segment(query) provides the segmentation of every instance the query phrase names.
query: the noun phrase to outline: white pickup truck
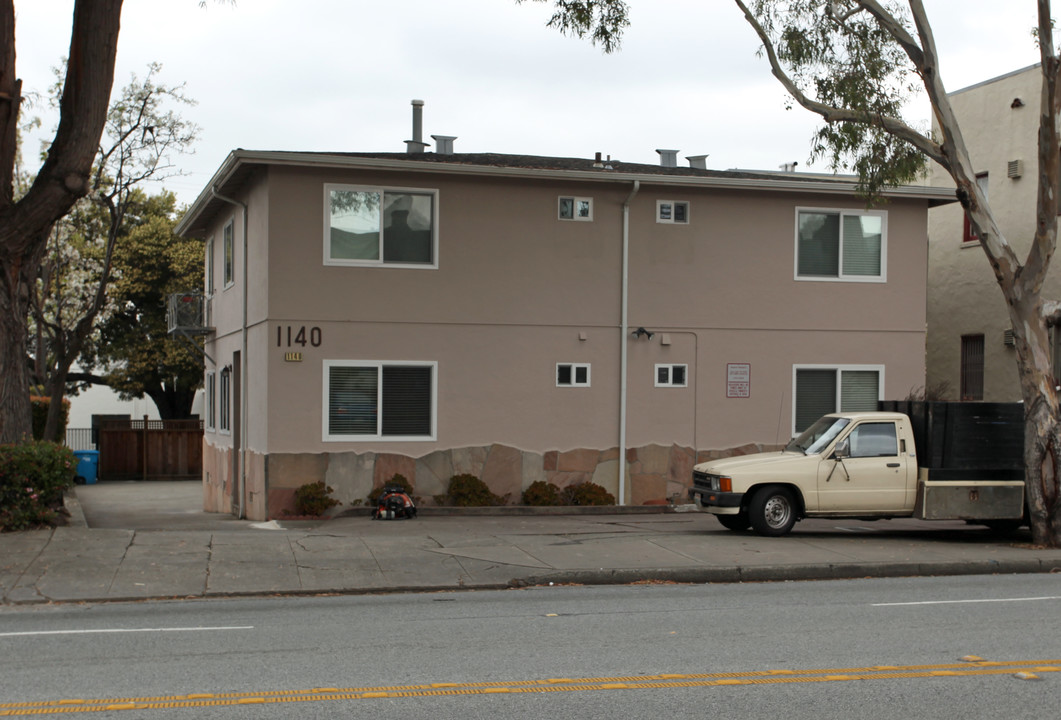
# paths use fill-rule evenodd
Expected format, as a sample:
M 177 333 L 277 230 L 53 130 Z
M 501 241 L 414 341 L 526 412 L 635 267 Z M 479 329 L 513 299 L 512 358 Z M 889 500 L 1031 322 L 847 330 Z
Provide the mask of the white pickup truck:
M 754 530 L 761 535 L 778 536 L 788 533 L 797 520 L 807 517 L 958 519 L 980 523 L 1001 531 L 1014 530 L 1022 524 L 1025 514 L 1022 456 L 1021 411 L 997 404 L 951 403 L 890 403 L 911 411 L 911 415 L 901 412 L 836 413 L 822 417 L 780 451 L 715 460 L 695 466 L 690 497 L 732 531 Z M 962 451 L 955 440 L 964 437 L 976 445 Z M 995 410 L 978 412 L 977 406 L 1005 409 L 1002 418 Z M 1005 435 L 1003 442 L 994 445 L 988 440 Z

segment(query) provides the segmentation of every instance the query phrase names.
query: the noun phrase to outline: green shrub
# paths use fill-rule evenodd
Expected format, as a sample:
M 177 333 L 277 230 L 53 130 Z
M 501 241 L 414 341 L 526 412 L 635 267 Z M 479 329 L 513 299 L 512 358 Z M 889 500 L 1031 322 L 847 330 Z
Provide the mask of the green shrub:
M 592 506 L 615 505 L 615 498 L 601 486 L 588 481 L 568 486 L 562 491 L 561 495 L 564 505 Z
M 16 445 L 0 445 L 0 531 L 13 531 L 57 523 L 59 509 L 63 507 L 63 491 L 73 486 L 76 464 L 76 458 L 70 449 L 54 443 L 40 442 L 29 442 Z
M 438 497 L 436 501 L 442 500 L 441 504 L 459 507 L 478 507 L 495 506 L 507 504 L 510 495 L 499 496 L 492 493 L 484 482 L 472 474 L 458 474 L 451 478 L 446 495 Z
M 530 506 L 558 506 L 562 504 L 559 489 L 553 484 L 540 480 L 534 482 L 523 492 L 522 499 L 522 504 Z
M 43 439 L 51 398 L 44 396 L 31 396 L 32 430 L 34 439 L 39 440 Z M 70 402 L 64 398 L 58 433 L 58 437 L 61 441 L 65 436 L 66 427 L 68 423 Z
M 385 487 L 396 485 L 401 487 L 403 492 L 413 499 L 414 488 L 407 478 L 401 474 L 395 474 L 391 479 L 383 485 L 372 490 L 368 497 L 368 506 L 375 507 Z
M 298 488 L 295 493 L 295 497 L 297 513 L 301 515 L 319 516 L 332 507 L 340 504 L 338 500 L 331 498 L 330 493 L 334 490 L 322 481 L 306 484 Z

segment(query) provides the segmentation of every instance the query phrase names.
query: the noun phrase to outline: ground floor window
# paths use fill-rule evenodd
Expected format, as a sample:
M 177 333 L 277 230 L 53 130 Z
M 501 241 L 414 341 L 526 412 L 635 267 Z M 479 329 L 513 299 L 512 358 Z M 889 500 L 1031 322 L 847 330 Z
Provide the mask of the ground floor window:
M 559 387 L 590 387 L 590 373 L 591 367 L 589 364 L 577 363 L 557 363 L 556 368 L 556 385 Z
M 883 366 L 795 366 L 794 371 L 794 435 L 810 427 L 821 416 L 838 411 L 845 412 L 873 411 L 877 409 L 883 387 Z
M 216 427 L 216 375 L 213 371 L 206 374 L 205 385 L 205 428 L 213 431 Z
M 226 367 L 220 372 L 219 403 L 219 430 L 222 432 L 230 432 L 231 428 L 230 423 L 231 389 L 231 367 Z
M 324 441 L 406 440 L 435 440 L 437 364 L 432 362 L 399 362 L 389 363 L 358 361 L 324 361 Z
M 960 392 L 962 401 L 982 401 L 984 390 L 984 335 L 977 335 L 961 336 L 961 353 Z

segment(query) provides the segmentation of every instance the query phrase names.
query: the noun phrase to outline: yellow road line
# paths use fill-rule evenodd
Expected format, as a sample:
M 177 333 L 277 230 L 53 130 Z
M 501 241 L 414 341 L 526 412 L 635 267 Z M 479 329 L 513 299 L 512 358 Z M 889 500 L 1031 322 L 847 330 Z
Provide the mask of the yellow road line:
M 317 688 L 305 690 L 271 691 L 248 693 L 196 693 L 183 695 L 125 698 L 69 699 L 51 701 L 0 704 L 0 717 L 125 710 L 151 710 L 196 707 L 220 707 L 237 705 L 442 696 L 599 691 L 625 689 L 658 689 L 839 682 L 870 680 L 958 677 L 1061 672 L 1061 660 L 1021 660 L 1009 662 L 976 661 L 953 664 L 898 666 L 885 665 L 843 669 L 770 670 L 729 673 L 673 674 L 568 679 L 558 678 L 502 682 L 442 683 L 354 688 Z

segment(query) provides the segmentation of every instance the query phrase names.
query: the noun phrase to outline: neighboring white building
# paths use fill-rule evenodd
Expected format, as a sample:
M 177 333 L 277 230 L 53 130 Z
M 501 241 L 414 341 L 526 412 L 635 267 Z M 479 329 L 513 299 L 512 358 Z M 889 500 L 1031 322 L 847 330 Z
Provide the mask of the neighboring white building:
M 927 321 L 927 387 L 949 384 L 951 400 L 1016 401 L 1021 398 L 1008 314 L 992 270 L 959 205 L 955 203 L 937 207 L 929 213 L 930 246 Z M 1027 256 L 1034 235 L 1037 182 L 1037 138 L 1042 77 L 1038 64 L 950 93 L 949 97 L 961 127 L 980 185 L 985 190 L 999 226 L 1021 261 Z M 1055 266 L 1048 275 L 1044 297 L 1061 297 L 1061 278 Z M 953 182 L 939 166 L 933 165 L 929 185 L 953 187 Z

